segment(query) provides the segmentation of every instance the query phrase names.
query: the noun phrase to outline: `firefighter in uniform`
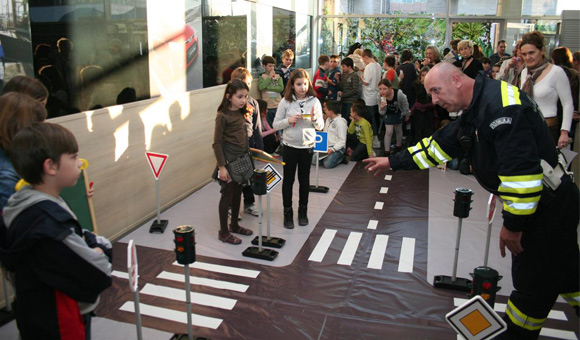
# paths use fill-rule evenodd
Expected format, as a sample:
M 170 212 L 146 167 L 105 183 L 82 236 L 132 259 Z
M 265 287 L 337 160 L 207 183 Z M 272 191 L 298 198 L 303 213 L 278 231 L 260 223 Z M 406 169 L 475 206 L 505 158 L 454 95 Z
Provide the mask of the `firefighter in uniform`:
M 406 151 L 389 157 L 366 159 L 366 169 L 376 175 L 386 169 L 424 169 L 445 163 L 465 152 L 471 161 L 475 177 L 486 190 L 499 196 L 503 202 L 503 224 L 500 234 L 500 253 L 505 257 L 505 246 L 512 254 L 512 273 L 514 290 L 509 297 L 504 317 L 509 329 L 498 337 L 502 339 L 536 339 L 556 299 L 561 295 L 578 312 L 580 298 L 579 279 L 580 256 L 577 239 L 577 228 L 579 221 L 579 192 L 570 175 L 559 162 L 558 154 L 547 126 L 536 104 L 517 88 L 505 82 L 488 79 L 482 72 L 474 80 L 466 76 L 450 63 L 439 63 L 429 72 L 425 80 L 425 88 L 432 97 L 432 101 L 451 112 L 463 111 L 460 118 Z

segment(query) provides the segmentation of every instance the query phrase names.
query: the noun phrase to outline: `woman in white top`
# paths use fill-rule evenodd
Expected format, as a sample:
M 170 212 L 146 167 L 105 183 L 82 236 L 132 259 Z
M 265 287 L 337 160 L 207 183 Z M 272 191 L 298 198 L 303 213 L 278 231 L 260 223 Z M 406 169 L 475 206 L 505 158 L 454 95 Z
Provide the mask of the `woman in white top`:
M 534 99 L 538 105 L 554 138 L 556 144 L 559 149 L 567 146 L 569 142 L 568 134 L 570 130 L 573 113 L 573 105 L 570 87 L 568 79 L 563 69 L 558 66 L 551 64 L 545 54 L 546 52 L 543 34 L 538 31 L 534 31 L 523 36 L 521 46 L 521 54 L 526 66 L 521 75 L 521 89 Z M 559 127 L 557 113 L 557 102 L 560 98 L 563 110 L 562 125 Z

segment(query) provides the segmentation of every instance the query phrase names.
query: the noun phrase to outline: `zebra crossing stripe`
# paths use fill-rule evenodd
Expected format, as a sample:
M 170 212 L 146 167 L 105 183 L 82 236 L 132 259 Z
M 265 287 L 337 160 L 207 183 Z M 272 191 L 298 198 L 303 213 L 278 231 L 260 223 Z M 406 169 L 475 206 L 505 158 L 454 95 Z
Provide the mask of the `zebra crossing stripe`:
M 195 263 L 190 264 L 190 268 L 193 268 L 208 271 L 239 276 L 251 278 L 256 278 L 260 273 L 260 271 L 246 269 L 220 265 L 196 261 Z M 184 265 L 179 264 L 176 262 L 174 262 L 173 265 L 184 267 Z
M 228 310 L 232 310 L 238 300 L 200 293 L 190 292 L 191 303 Z M 185 302 L 186 294 L 185 290 L 162 286 L 147 283 L 139 293 L 143 294 Z
M 383 263 L 386 250 L 389 236 L 387 235 L 377 235 L 376 237 L 367 267 L 368 268 L 381 270 Z
M 386 194 L 388 193 L 388 189 L 390 188 L 386 187 L 381 187 L 380 192 L 380 194 Z
M 187 313 L 175 310 L 153 306 L 151 305 L 139 303 L 140 315 L 145 315 L 153 317 L 187 324 Z M 221 319 L 209 317 L 192 313 L 192 325 L 200 327 L 210 328 L 215 330 L 219 327 L 223 320 Z M 133 313 L 135 312 L 134 307 L 134 301 L 127 301 L 120 308 L 120 310 Z
M 351 232 L 344 247 L 340 257 L 337 264 L 342 265 L 351 265 L 355 255 L 362 236 L 362 232 Z
M 367 228 L 368 229 L 376 229 L 378 225 L 378 220 L 369 220 L 369 222 Z
M 384 202 L 376 202 L 374 208 L 376 210 L 382 210 L 384 205 Z
M 337 230 L 331 229 L 326 229 L 309 257 L 309 261 L 321 262 L 329 248 L 336 234 Z
M 579 340 L 578 339 L 575 333 L 571 331 L 567 331 L 549 328 L 543 327 L 540 332 L 540 336 L 544 336 L 558 339 L 577 340 Z
M 211 279 L 196 277 L 191 275 L 191 284 L 213 287 L 219 289 L 230 290 L 245 293 L 249 287 L 249 285 L 240 284 L 231 282 Z M 184 274 L 180 274 L 163 271 L 156 277 L 162 279 L 166 279 L 181 282 L 185 282 L 185 278 Z
M 562 321 L 568 321 L 568 319 L 563 311 L 551 310 L 548 315 L 548 318 L 551 319 Z M 506 306 L 506 304 L 496 302 L 494 305 L 494 311 L 500 313 L 501 313 L 505 312 Z M 454 306 L 459 306 L 467 302 L 468 300 L 469 299 L 455 298 L 454 299 Z
M 398 270 L 400 272 L 406 272 L 411 273 L 413 269 L 414 256 L 415 242 L 415 238 L 410 238 L 404 237 L 402 243 L 400 256 Z
M 384 179 L 389 181 L 392 180 L 392 175 L 385 175 L 385 178 Z

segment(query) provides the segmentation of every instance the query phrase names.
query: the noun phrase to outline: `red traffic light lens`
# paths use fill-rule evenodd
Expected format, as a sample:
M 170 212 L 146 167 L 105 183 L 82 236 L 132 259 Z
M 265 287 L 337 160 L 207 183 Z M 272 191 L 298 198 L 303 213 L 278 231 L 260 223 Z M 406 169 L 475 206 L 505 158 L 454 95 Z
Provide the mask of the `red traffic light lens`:
M 483 282 L 482 284 L 482 288 L 486 290 L 490 290 L 492 287 L 492 283 L 490 282 Z
M 179 243 L 183 243 L 184 242 L 184 238 L 181 236 L 177 236 L 175 239 L 175 241 Z

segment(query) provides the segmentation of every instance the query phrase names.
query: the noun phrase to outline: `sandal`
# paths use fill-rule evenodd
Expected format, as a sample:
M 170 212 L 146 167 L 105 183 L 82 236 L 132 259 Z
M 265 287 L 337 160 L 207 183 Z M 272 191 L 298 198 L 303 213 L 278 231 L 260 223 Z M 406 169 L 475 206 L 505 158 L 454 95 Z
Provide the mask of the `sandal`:
M 237 237 L 229 233 L 223 237 L 221 233 L 218 234 L 218 239 L 223 242 L 235 245 L 241 244 L 242 240 Z
M 254 234 L 253 233 L 253 231 L 249 229 L 245 228 L 241 226 L 237 226 L 237 227 L 235 230 L 230 224 L 229 232 L 247 236 Z

